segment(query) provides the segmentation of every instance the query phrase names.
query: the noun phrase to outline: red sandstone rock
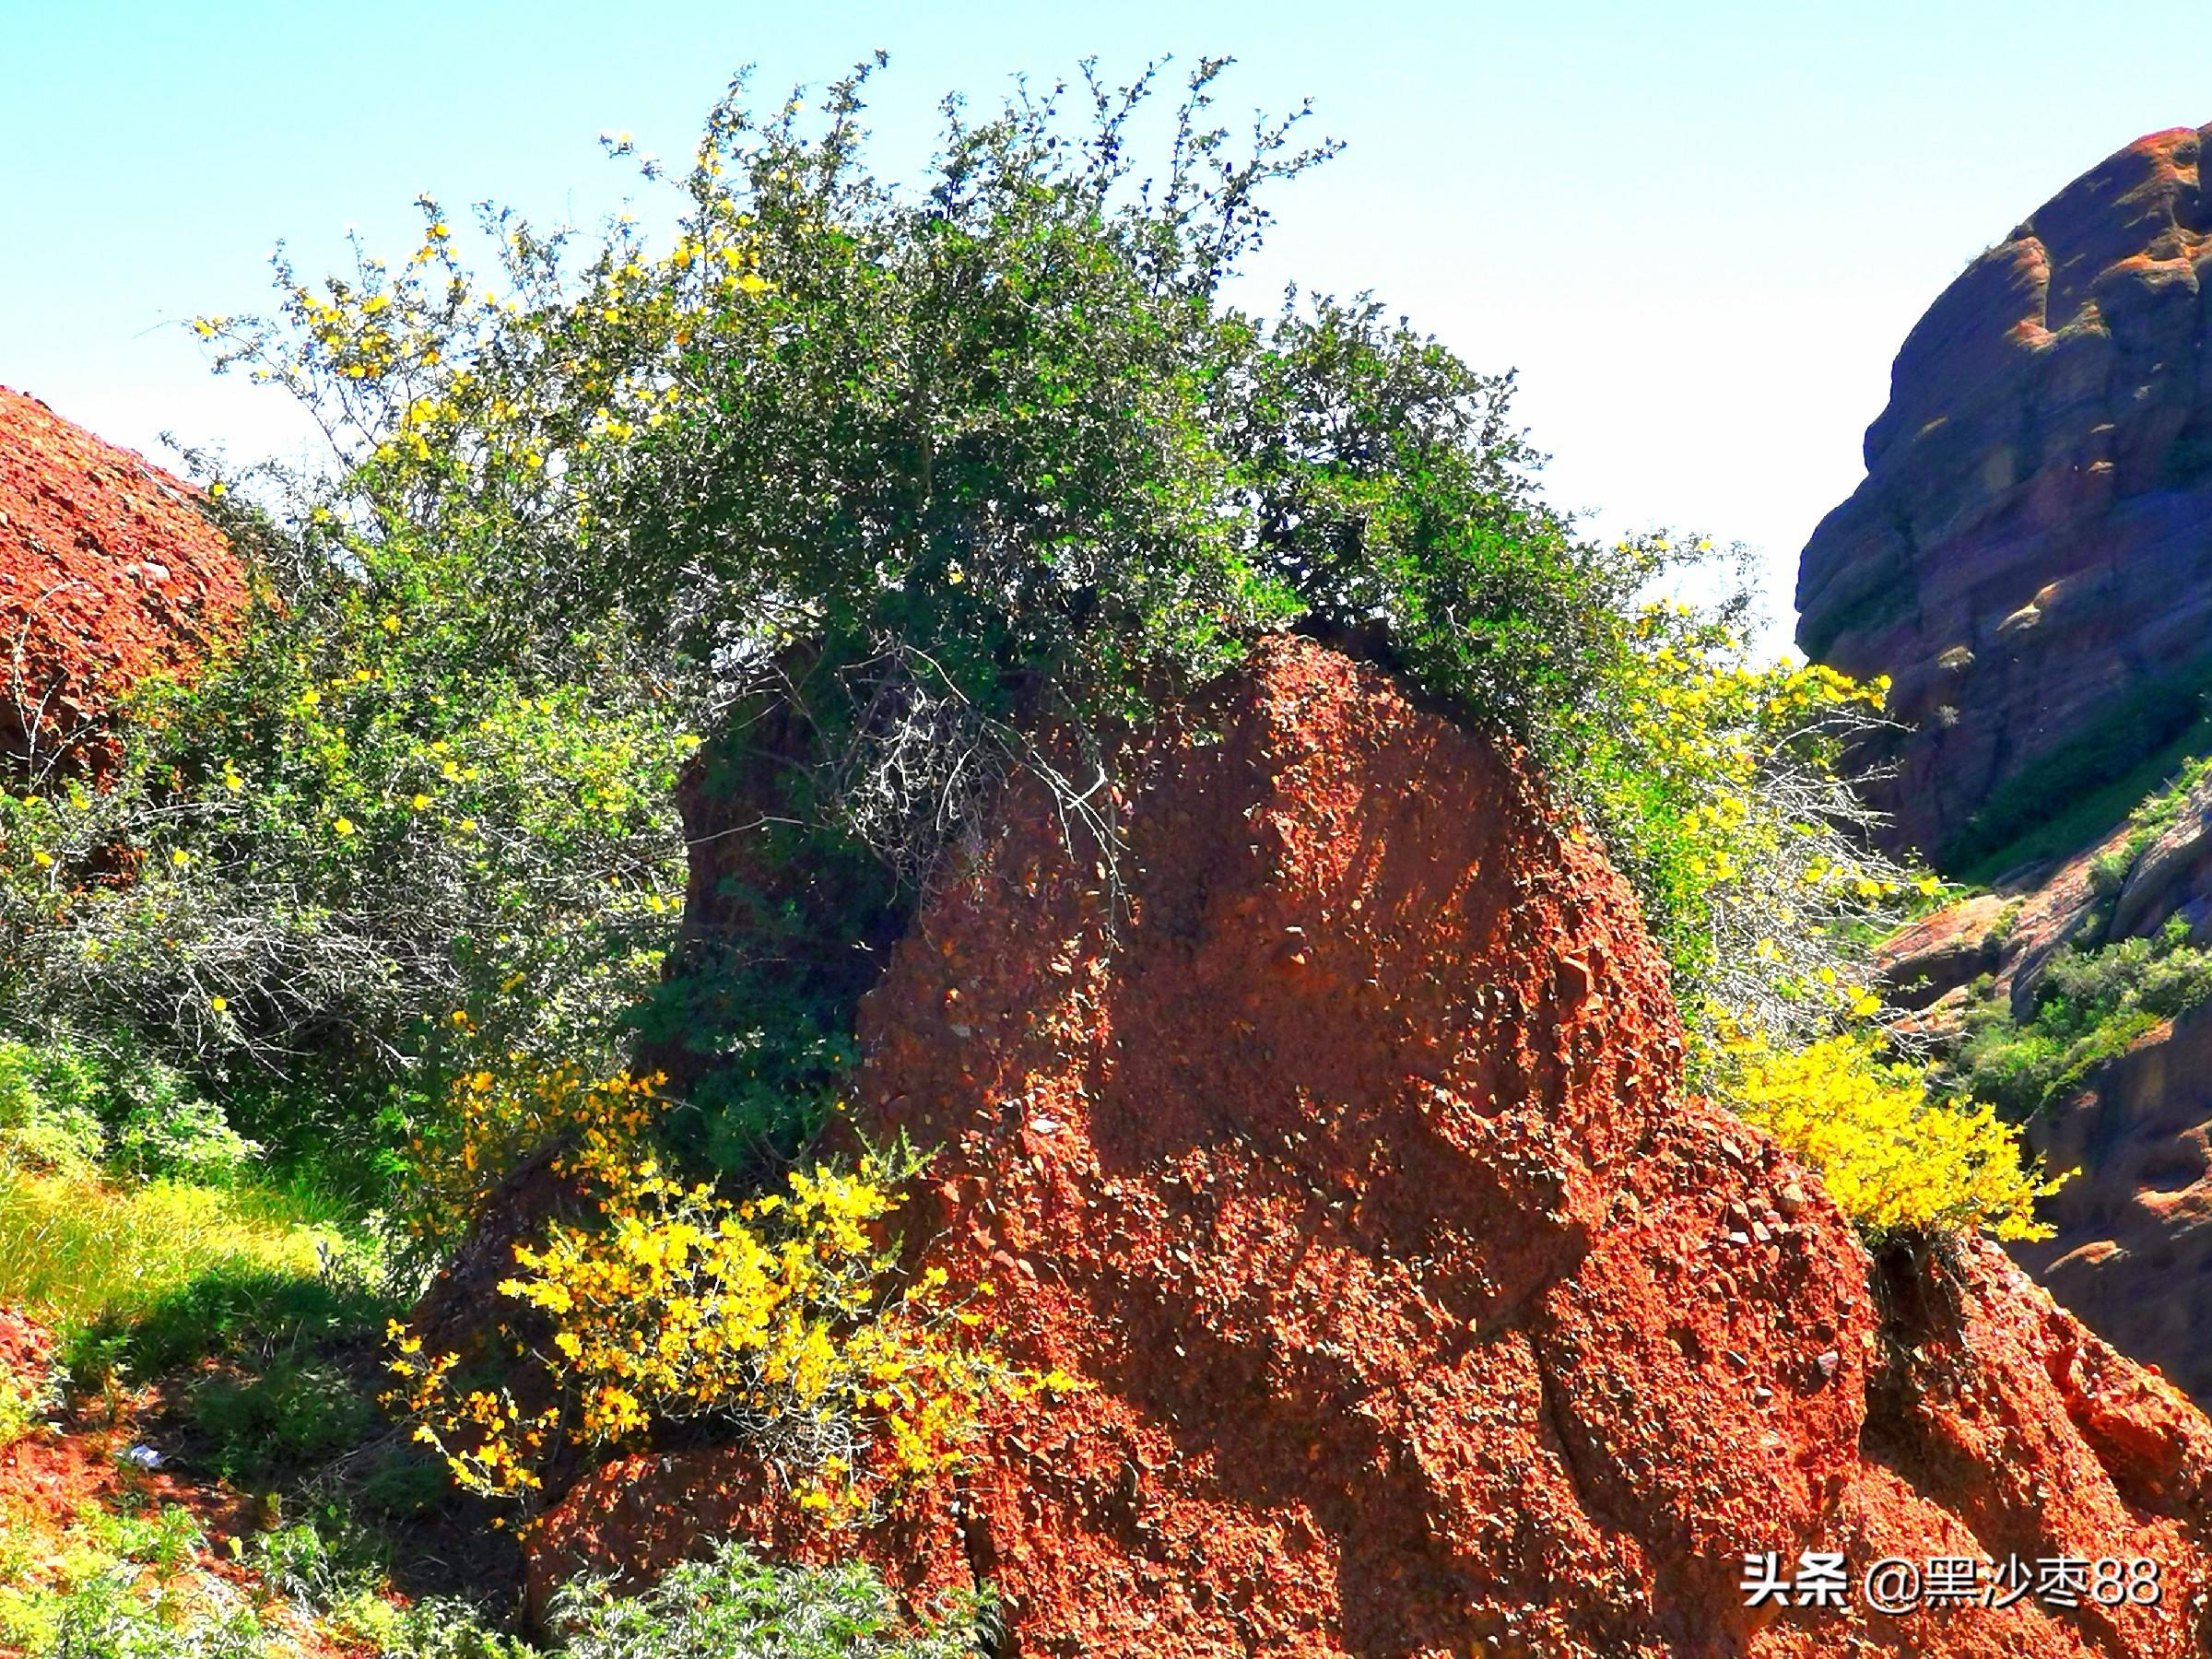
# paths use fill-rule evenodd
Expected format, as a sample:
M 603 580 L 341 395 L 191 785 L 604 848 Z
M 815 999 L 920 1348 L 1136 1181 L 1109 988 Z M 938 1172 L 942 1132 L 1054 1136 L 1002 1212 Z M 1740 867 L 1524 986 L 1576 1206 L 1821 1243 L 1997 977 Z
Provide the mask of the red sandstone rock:
M 1898 776 L 1874 793 L 1896 815 L 1902 838 L 1935 854 L 1952 843 L 1994 788 L 2080 733 L 2146 682 L 2203 665 L 2212 645 L 2212 334 L 2200 291 L 2212 253 L 2212 208 L 2199 175 L 2205 133 L 2182 129 L 2141 139 L 2076 182 L 1961 274 L 1912 331 L 1895 361 L 1890 404 L 1866 433 L 1866 480 L 1819 525 L 1803 555 L 1797 587 L 1800 642 L 1810 655 L 1861 676 L 1891 675 L 1896 712 L 1916 728 L 1895 747 Z
M 40 760 L 87 732 L 120 693 L 148 670 L 186 665 L 198 658 L 245 597 L 245 576 L 224 537 L 197 509 L 194 491 L 166 473 L 62 419 L 36 400 L 0 387 L 0 752 L 19 763 L 30 747 Z M 95 737 L 91 759 L 97 766 L 104 753 Z
M 917 1597 L 980 1577 L 998 1586 L 1018 1655 L 2178 1655 L 2204 1652 L 2212 1427 L 2175 1391 L 2108 1350 L 1984 1244 L 1953 1263 L 1867 1255 L 1817 1183 L 1757 1134 L 1678 1090 L 1680 1042 L 1662 970 L 1627 890 L 1594 846 L 1557 830 L 1510 756 L 1408 705 L 1378 677 L 1310 643 L 1267 646 L 1251 675 L 1126 753 L 1129 916 L 1115 927 L 1094 853 L 1068 853 L 1049 808 L 1021 787 L 910 934 L 866 1007 L 862 1124 L 941 1147 L 908 1222 L 912 1253 L 966 1286 L 992 1283 L 1009 1356 L 1087 1379 L 1084 1392 L 1000 1408 L 959 1480 L 917 1495 L 860 1546 Z M 1737 1587 L 1743 1552 L 1829 1549 L 1862 1571 L 1882 1554 L 2148 1556 L 2164 1571 L 2163 1606 L 2120 1613 L 1956 1607 L 1888 1620 L 1849 1608 L 1747 1609 Z M 533 1546 L 536 1591 L 586 1561 L 640 1573 L 733 1530 L 805 1558 L 855 1547 L 812 1535 L 738 1448 L 644 1453 L 597 1472 L 557 1504 Z
M 2200 170 L 2208 128 L 2145 137 L 2077 181 L 1962 273 L 1912 333 L 1896 359 L 1890 405 L 1866 434 L 1867 479 L 1816 532 L 1800 565 L 1800 641 L 1810 653 L 1855 673 L 1892 675 L 1895 712 L 1915 726 L 1889 749 L 1898 773 L 1869 792 L 1898 818 L 1900 836 L 1934 853 L 1954 845 L 1993 793 L 2159 682 L 2188 687 L 2212 664 L 2212 347 L 2203 281 L 2212 265 L 2212 207 Z M 2090 1325 L 2212 1402 L 2212 1335 L 2193 1314 L 2212 1193 L 2201 1148 L 2212 1106 L 2194 1020 L 2152 1032 L 2030 1135 L 2073 1181 L 2046 1208 L 2059 1237 L 2015 1251 Z M 1930 1030 L 1953 1030 L 1981 974 L 2025 1015 L 2051 955 L 2065 941 L 2149 935 L 2178 915 L 2199 945 L 2212 937 L 2212 788 L 2200 788 L 2113 886 L 2091 878 L 2124 859 L 2124 826 L 2055 865 L 1908 928 L 1887 948 L 1888 972 Z M 2112 733 L 2105 764 L 2125 763 L 2163 728 Z M 2170 697 L 2159 718 L 2185 725 L 2192 704 Z M 2053 814 L 2075 804 L 2063 793 L 2041 805 Z

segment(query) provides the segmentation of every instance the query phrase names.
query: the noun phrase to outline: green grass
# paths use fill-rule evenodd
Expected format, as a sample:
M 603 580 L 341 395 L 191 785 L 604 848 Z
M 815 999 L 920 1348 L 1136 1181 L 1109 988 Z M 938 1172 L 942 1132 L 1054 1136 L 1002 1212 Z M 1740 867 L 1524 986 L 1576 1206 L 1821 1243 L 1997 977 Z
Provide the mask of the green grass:
M 146 1312 L 205 1277 L 250 1274 L 282 1279 L 315 1279 L 319 1274 L 319 1249 L 347 1250 L 343 1214 L 305 1193 L 200 1186 L 164 1181 L 128 1186 L 0 1170 L 0 1301 L 69 1336 L 101 1319 Z

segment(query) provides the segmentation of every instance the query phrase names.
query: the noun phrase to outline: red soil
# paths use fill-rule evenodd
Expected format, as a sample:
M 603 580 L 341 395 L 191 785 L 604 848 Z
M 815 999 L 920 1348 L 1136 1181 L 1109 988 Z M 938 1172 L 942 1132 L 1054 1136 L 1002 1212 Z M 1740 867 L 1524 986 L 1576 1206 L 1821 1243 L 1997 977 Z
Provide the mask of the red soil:
M 148 670 L 187 665 L 197 658 L 244 599 L 244 573 L 224 537 L 197 509 L 195 491 L 159 469 L 55 416 L 43 403 L 0 387 L 0 678 L 9 694 L 0 704 L 0 749 L 20 758 L 30 734 L 41 757 L 80 734 L 96 770 L 112 751 L 87 729 L 120 693 Z
M 1088 1389 L 999 1409 L 962 1477 L 918 1496 L 861 1547 L 918 1597 L 982 1578 L 998 1587 L 1017 1655 L 2178 1655 L 2204 1652 L 2212 1426 L 2173 1390 L 2099 1344 L 1985 1245 L 1952 1263 L 1868 1256 L 1818 1184 L 1756 1133 L 1678 1090 L 1680 1039 L 1661 969 L 1627 888 L 1592 845 L 1561 834 L 1509 755 L 1410 706 L 1382 679 L 1310 643 L 1281 641 L 1218 700 L 1134 746 L 1124 761 L 1131 913 L 1116 933 L 1095 855 L 1069 856 L 1047 805 L 1018 786 L 981 846 L 931 905 L 865 1007 L 862 1125 L 942 1148 L 908 1220 L 916 1255 L 970 1287 L 994 1282 L 1004 1349 L 1018 1363 L 1075 1372 Z M 584 1561 L 643 1572 L 731 1531 L 814 1558 L 853 1547 L 809 1535 L 737 1449 L 638 1456 L 584 1479 L 550 1514 L 534 1547 L 536 1592 Z M 1884 1619 L 1864 1608 L 1747 1608 L 1738 1587 L 1744 1552 L 1843 1551 L 1855 1575 L 1884 1555 L 2151 1557 L 2163 1570 L 2164 1602 L 2153 1609 L 1946 1608 Z
M 63 1419 L 57 1430 L 40 1428 L 0 1449 L 0 1538 L 61 1537 L 89 1506 L 112 1511 L 179 1507 L 191 1512 L 209 1540 L 190 1564 L 250 1593 L 257 1586 L 229 1546 L 257 1530 L 256 1504 L 226 1488 L 196 1486 L 161 1470 L 144 1470 L 119 1455 L 137 1445 L 154 1397 L 150 1391 L 118 1400 L 113 1421 L 95 1425 L 90 1404 L 81 1408 L 78 1420 Z M 0 1375 L 42 1383 L 51 1374 L 53 1345 L 49 1332 L 9 1310 L 0 1307 Z M 294 1609 L 276 1603 L 264 1609 L 264 1621 L 279 1630 L 306 1659 L 352 1659 L 360 1648 L 324 1636 Z M 7 1659 L 20 1651 L 0 1641 L 0 1659 Z

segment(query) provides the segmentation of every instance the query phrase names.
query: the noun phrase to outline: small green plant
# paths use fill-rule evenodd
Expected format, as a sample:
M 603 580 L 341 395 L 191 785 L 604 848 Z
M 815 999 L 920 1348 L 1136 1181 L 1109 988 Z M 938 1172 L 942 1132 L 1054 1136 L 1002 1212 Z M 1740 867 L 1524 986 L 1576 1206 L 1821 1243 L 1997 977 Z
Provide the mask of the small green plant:
M 739 1542 L 724 1542 L 705 1559 L 671 1568 L 649 1590 L 629 1598 L 614 1595 L 603 1580 L 579 1579 L 557 1592 L 550 1620 L 568 1659 L 968 1659 L 977 1652 L 989 1605 L 980 1598 L 945 1609 L 935 1619 L 910 1620 L 900 1617 L 894 1598 L 872 1569 L 857 1563 L 829 1569 L 786 1568 L 765 1563 Z
M 2195 792 L 2212 773 L 2212 755 L 2202 755 L 2186 760 L 2159 791 L 2144 800 L 2130 816 L 2132 833 L 2127 845 L 2131 858 L 2139 856 L 2158 836 L 2182 818 Z
M 60 1596 L 53 1610 L 51 1643 L 36 1650 L 41 1659 L 268 1659 L 268 1634 L 249 1606 L 220 1579 L 196 1573 L 188 1586 L 149 1585 L 143 1572 L 125 1566 L 94 1577 Z
M 64 1532 L 34 1520 L 18 1522 L 35 1547 L 0 1571 L 0 1648 L 17 1648 L 40 1659 L 269 1659 L 296 1650 L 267 1647 L 268 1635 L 244 1596 L 204 1566 L 205 1536 L 191 1513 L 176 1506 L 147 1507 L 127 1486 L 114 1508 L 88 1503 Z
M 2004 906 L 1983 936 L 1982 947 L 1984 952 L 1993 955 L 2002 950 L 2016 932 L 2025 907 L 2025 900 L 2015 898 Z M 1976 995 L 1983 994 L 1983 988 L 1977 988 Z
M 349 1602 L 336 1610 L 331 1621 L 337 1633 L 364 1643 L 382 1659 L 535 1659 L 538 1650 L 504 1630 L 485 1610 L 472 1603 L 451 1597 L 426 1598 L 401 1608 L 379 1597 Z
M 209 1443 L 192 1462 L 235 1484 L 261 1485 L 280 1471 L 312 1467 L 358 1445 L 368 1438 L 377 1419 L 372 1399 L 338 1369 L 310 1355 L 281 1352 L 263 1370 L 251 1371 L 239 1367 L 215 1371 L 195 1380 L 187 1392 L 184 1411 L 195 1432 Z
M 327 1502 L 313 1516 L 255 1535 L 242 1554 L 265 1590 L 319 1616 L 374 1597 L 386 1583 L 390 1564 L 389 1543 L 335 1502 Z
M 2127 846 L 2107 849 L 2091 859 L 2087 874 L 2091 892 L 2100 900 L 2116 897 L 2124 886 L 2136 856 L 2136 852 Z
M 58 1371 L 32 1377 L 11 1371 L 0 1371 L 0 1450 L 44 1429 L 64 1405 L 64 1377 Z
M 80 1513 L 78 1526 L 91 1546 L 112 1555 L 121 1562 L 149 1567 L 161 1578 L 181 1572 L 206 1545 L 205 1534 L 190 1512 L 171 1503 L 148 1510 L 110 1509 L 89 1504 Z

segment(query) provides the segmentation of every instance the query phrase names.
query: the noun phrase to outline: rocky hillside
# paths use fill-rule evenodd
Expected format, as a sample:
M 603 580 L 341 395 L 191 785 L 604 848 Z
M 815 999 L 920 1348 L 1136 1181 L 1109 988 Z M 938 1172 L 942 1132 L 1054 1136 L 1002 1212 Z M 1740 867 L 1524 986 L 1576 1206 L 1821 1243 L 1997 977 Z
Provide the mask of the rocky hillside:
M 2028 1122 L 2028 1141 L 2053 1170 L 2069 1172 L 2067 1183 L 2043 1207 L 2055 1237 L 2012 1250 L 2068 1308 L 2131 1355 L 2155 1364 L 2201 1403 L 2212 1401 L 2212 1328 L 2196 1316 L 2197 1290 L 2212 1263 L 2212 1007 L 2197 1004 L 2166 1018 L 2143 1017 L 2110 1054 L 2077 1067 L 2081 1077 Z M 1921 1021 L 1954 1043 L 1977 1016 L 2032 1020 L 2062 951 L 2092 962 L 2172 928 L 2198 949 L 2212 937 L 2212 788 L 2202 783 L 2182 794 L 2173 821 L 2153 836 L 2124 823 L 2052 868 L 1939 911 L 1892 939 L 1884 952 L 1891 979 L 1907 999 L 1926 1005 Z
M 903 942 L 866 1008 L 862 1128 L 943 1146 L 909 1234 L 920 1261 L 994 1300 L 1015 1359 L 1075 1374 L 1082 1388 L 999 1408 L 973 1466 L 901 1510 L 865 1547 L 914 1592 L 989 1579 L 1020 1654 L 2194 1654 L 2212 1580 L 2212 1427 L 2174 1391 L 2089 1335 L 1993 1248 L 1872 1261 L 1818 1184 L 1753 1131 L 1678 1091 L 1681 1042 L 1660 967 L 1626 888 L 1592 845 L 1557 831 L 1512 756 L 1407 704 L 1384 680 L 1315 645 L 1288 641 L 1264 650 L 1254 671 L 1126 754 L 1129 910 L 1117 923 L 1095 853 L 1068 853 L 1050 804 L 1018 788 Z M 760 1487 L 747 1453 L 697 1445 L 617 1461 L 567 1494 L 533 1543 L 541 1590 L 581 1561 L 641 1571 L 729 1530 L 774 1538 L 797 1556 L 831 1550 Z M 1865 1609 L 1746 1607 L 1742 1555 L 1827 1548 L 1863 1569 L 1882 1556 L 2149 1557 L 2162 1564 L 2159 1608 L 1952 1607 L 1887 1619 Z
M 193 504 L 189 488 L 161 470 L 55 416 L 44 404 L 0 386 L 0 638 L 7 653 L 8 703 L 0 709 L 0 754 L 42 759 L 99 715 L 115 695 L 148 668 L 180 665 L 194 657 L 243 599 L 243 572 L 222 535 Z
M 2034 1108 L 2029 1140 L 2072 1180 L 2046 1209 L 2056 1238 L 2014 1251 L 2066 1305 L 2129 1353 L 2158 1365 L 2202 1401 L 2212 1400 L 2212 1328 L 2194 1315 L 2212 1206 L 2212 1088 L 2197 1057 L 2212 1032 L 2196 992 L 2144 1003 L 2153 959 L 2178 965 L 2212 942 L 2212 785 L 2183 763 L 2212 752 L 2204 700 L 2212 653 L 2212 356 L 2202 279 L 2212 253 L 2212 209 L 2199 176 L 2206 133 L 2183 129 L 2145 137 L 2077 181 L 1972 265 L 1936 302 L 1899 352 L 1889 406 L 1866 434 L 1867 479 L 1815 533 L 1799 569 L 1800 642 L 1817 658 L 1895 680 L 1895 777 L 1873 786 L 1906 840 L 1990 889 L 1930 917 L 1890 942 L 1890 979 L 1931 1029 L 1956 1042 L 1994 1021 L 2046 1047 L 2059 1083 Z M 2054 963 L 2100 975 L 2119 1003 L 2095 1030 L 2067 1029 Z
M 2185 128 L 2142 138 L 2074 182 L 1967 267 L 1911 333 L 1895 361 L 1889 404 L 1866 432 L 1865 483 L 1821 524 L 1804 553 L 1797 583 L 1798 641 L 1809 656 L 1861 676 L 1891 675 L 1898 714 L 1912 727 L 1894 746 L 1895 778 L 1878 792 L 1910 843 L 1955 865 L 1986 861 L 2045 816 L 2171 742 L 2194 718 L 2194 696 L 2212 669 L 2212 330 L 2202 289 L 2212 251 L 2212 204 L 2199 177 L 2204 134 Z

